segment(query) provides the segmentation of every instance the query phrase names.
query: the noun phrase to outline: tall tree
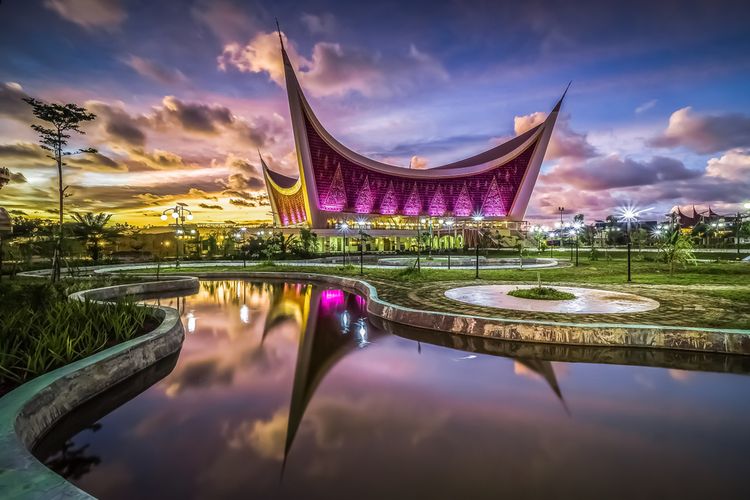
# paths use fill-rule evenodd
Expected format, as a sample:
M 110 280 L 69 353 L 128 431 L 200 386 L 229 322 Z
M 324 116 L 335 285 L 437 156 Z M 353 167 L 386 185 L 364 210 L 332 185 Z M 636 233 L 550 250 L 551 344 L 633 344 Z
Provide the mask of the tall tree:
M 63 175 L 64 157 L 75 154 L 88 153 L 96 153 L 96 149 L 90 148 L 79 149 L 73 151 L 67 150 L 68 140 L 71 136 L 69 132 L 85 133 L 80 129 L 81 124 L 95 119 L 96 115 L 89 112 L 84 108 L 72 103 L 66 104 L 47 103 L 33 98 L 23 98 L 31 106 L 34 116 L 51 126 L 32 124 L 31 128 L 38 133 L 41 147 L 52 153 L 47 156 L 55 161 L 58 175 L 59 215 L 58 231 L 52 263 L 52 281 L 58 281 L 60 276 L 63 237 L 64 200 L 68 186 L 64 186 Z
M 110 240 L 120 234 L 119 229 L 106 227 L 112 215 L 103 213 L 95 214 L 90 212 L 85 214 L 73 213 L 72 215 L 75 223 L 72 227 L 72 231 L 75 236 L 84 242 L 89 253 L 94 263 L 98 262 L 101 251 L 101 242 Z

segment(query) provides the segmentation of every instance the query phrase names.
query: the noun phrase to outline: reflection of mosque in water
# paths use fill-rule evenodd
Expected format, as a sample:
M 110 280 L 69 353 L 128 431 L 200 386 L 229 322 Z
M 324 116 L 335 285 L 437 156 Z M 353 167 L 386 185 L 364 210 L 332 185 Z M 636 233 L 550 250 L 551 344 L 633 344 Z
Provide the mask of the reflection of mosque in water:
M 232 304 L 239 307 L 240 321 L 248 323 L 252 312 L 268 304 L 260 342 L 261 346 L 276 330 L 289 322 L 295 324 L 299 331 L 299 335 L 284 449 L 283 464 L 285 465 L 306 410 L 316 390 L 333 367 L 348 354 L 354 350 L 366 347 L 387 333 L 371 324 L 366 310 L 366 298 L 340 289 L 330 289 L 301 283 L 273 282 L 260 283 L 240 280 L 227 281 L 203 281 L 199 292 L 198 301 L 208 301 L 218 304 Z M 556 396 L 565 404 L 551 362 L 527 358 L 514 358 L 516 362 L 542 377 L 549 385 Z M 178 308 L 183 316 L 188 335 L 195 332 L 199 319 L 189 304 L 191 300 L 177 297 L 171 305 Z M 467 348 L 466 352 L 487 353 L 483 350 Z M 421 351 L 421 342 L 416 340 L 416 348 Z M 390 324 L 389 332 L 395 327 Z M 399 334 L 397 326 L 394 333 Z

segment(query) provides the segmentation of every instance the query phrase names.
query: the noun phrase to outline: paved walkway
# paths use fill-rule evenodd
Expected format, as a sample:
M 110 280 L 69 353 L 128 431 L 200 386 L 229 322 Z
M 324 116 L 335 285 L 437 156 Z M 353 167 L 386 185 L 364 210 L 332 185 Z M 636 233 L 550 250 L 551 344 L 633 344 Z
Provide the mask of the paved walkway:
M 552 313 L 579 314 L 607 314 L 640 312 L 659 308 L 659 303 L 652 299 L 629 293 L 624 293 L 598 289 L 575 287 L 555 287 L 556 290 L 573 294 L 576 298 L 561 300 L 546 300 L 530 299 L 512 296 L 507 293 L 517 289 L 532 289 L 538 285 L 481 285 L 453 288 L 446 291 L 444 295 L 450 299 L 465 303 L 495 308 L 506 310 Z

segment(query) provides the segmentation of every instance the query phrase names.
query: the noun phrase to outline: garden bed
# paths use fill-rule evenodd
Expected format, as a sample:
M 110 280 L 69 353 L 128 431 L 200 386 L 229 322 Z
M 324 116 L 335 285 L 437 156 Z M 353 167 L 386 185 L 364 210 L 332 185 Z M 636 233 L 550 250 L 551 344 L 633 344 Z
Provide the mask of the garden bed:
M 575 298 L 574 294 L 569 292 L 561 291 L 551 287 L 542 287 L 538 287 L 523 289 L 518 289 L 510 291 L 507 294 L 513 297 L 538 300 L 570 300 Z
M 107 284 L 111 280 L 87 281 L 67 281 L 55 285 L 39 279 L 17 279 L 0 284 L 0 390 L 1 395 L 30 379 L 57 368 L 86 357 L 119 343 L 136 337 L 155 328 L 159 321 L 148 308 L 140 306 L 131 299 L 123 299 L 112 303 L 102 304 L 86 300 L 82 301 L 69 299 L 68 294 L 78 289 Z

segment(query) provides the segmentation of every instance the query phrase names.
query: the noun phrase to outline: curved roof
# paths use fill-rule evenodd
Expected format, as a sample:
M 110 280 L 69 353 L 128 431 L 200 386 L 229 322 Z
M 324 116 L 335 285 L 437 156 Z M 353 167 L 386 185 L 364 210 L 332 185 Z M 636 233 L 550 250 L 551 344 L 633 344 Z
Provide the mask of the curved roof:
M 333 137 L 322 125 L 313 111 L 305 96 L 286 52 L 282 47 L 283 59 L 288 80 L 295 88 L 286 90 L 296 92 L 302 105 L 304 117 L 326 143 L 340 154 L 355 163 L 382 173 L 417 178 L 425 178 L 436 179 L 464 176 L 470 174 L 481 173 L 509 161 L 522 152 L 540 136 L 547 122 L 543 123 L 516 137 L 502 144 L 468 158 L 440 166 L 427 169 L 413 169 L 397 166 L 371 159 L 352 150 Z M 554 108 L 553 113 L 558 112 L 562 97 Z
M 281 188 L 284 189 L 289 189 L 295 186 L 298 182 L 298 178 L 294 178 L 272 170 L 261 160 L 264 169 L 273 182 Z

